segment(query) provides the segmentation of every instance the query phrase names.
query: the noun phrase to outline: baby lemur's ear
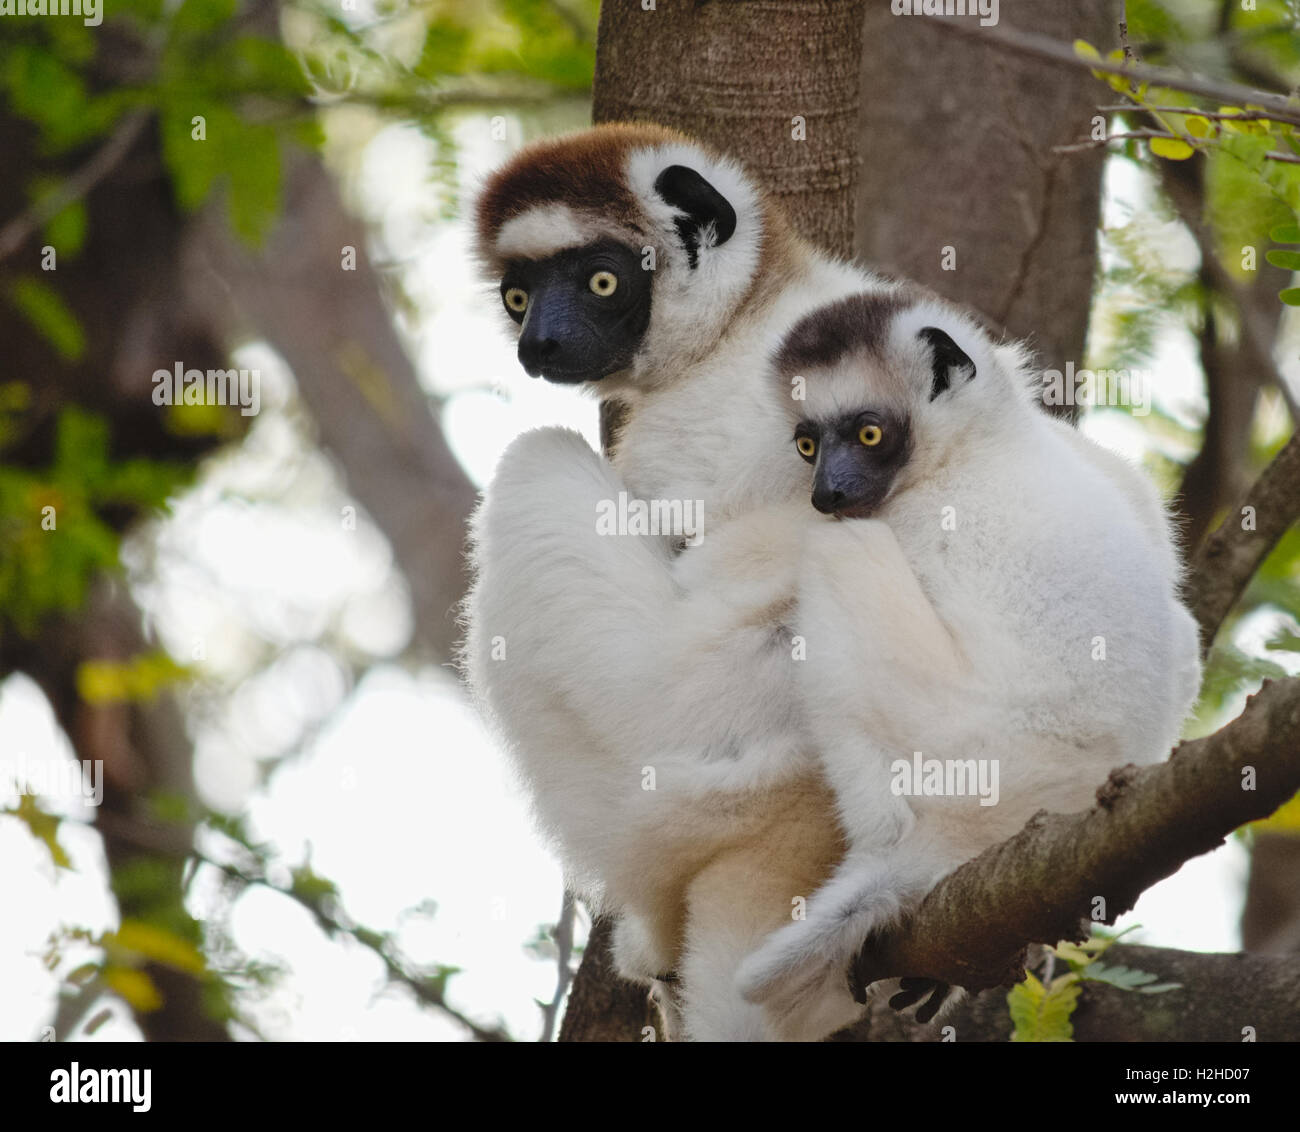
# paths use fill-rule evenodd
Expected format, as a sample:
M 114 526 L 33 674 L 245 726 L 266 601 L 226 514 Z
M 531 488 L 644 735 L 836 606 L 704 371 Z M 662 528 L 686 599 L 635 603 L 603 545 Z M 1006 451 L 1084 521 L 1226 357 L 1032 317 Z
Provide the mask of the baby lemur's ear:
M 918 334 L 932 349 L 932 382 L 929 400 L 932 401 L 949 389 L 955 380 L 959 382 L 969 381 L 976 376 L 976 368 L 974 363 L 946 332 L 936 327 L 930 326 L 921 329 Z
M 674 225 L 686 251 L 689 265 L 693 269 L 697 266 L 700 246 L 706 228 L 712 225 L 713 237 L 709 246 L 719 246 L 726 243 L 735 231 L 737 219 L 734 207 L 713 185 L 695 170 L 683 165 L 672 165 L 664 169 L 654 182 L 654 190 L 667 203 L 684 214 L 674 217 Z

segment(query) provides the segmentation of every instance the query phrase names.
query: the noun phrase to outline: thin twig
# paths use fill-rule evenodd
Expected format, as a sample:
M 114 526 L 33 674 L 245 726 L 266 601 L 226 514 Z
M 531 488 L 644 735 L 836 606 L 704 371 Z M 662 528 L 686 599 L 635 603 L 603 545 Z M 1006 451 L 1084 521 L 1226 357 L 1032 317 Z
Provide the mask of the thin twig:
M 1195 107 L 1164 105 L 1156 105 L 1148 106 L 1136 103 L 1100 105 L 1096 108 L 1103 112 L 1129 112 L 1138 111 L 1164 113 L 1201 117 L 1214 120 L 1235 121 L 1271 121 L 1275 120 L 1270 113 L 1254 111 L 1228 112 L 1213 112 Z
M 84 196 L 123 159 L 143 129 L 151 113 L 146 110 L 136 110 L 125 116 L 110 136 L 85 164 L 64 180 L 58 187 L 39 199 L 0 229 L 0 261 L 18 250 L 33 234 L 70 204 Z
M 1191 144 L 1187 139 L 1173 133 L 1162 131 L 1140 129 L 1138 130 L 1113 133 L 1102 139 L 1091 139 L 1081 142 L 1052 147 L 1054 152 L 1063 153 L 1075 152 L 1099 147 L 1115 141 L 1161 139 L 1179 141 Z M 1263 155 L 1265 159 L 1292 164 L 1300 164 L 1300 156 L 1276 152 L 1269 152 Z
M 958 35 L 988 42 L 1011 51 L 1078 68 L 1116 75 L 1156 86 L 1179 90 L 1217 100 L 1221 104 L 1242 105 L 1247 103 L 1269 112 L 1271 120 L 1300 125 L 1300 106 L 1286 97 L 1236 84 L 1182 74 L 1165 68 L 1141 64 L 1117 63 L 1109 60 L 1084 58 L 1076 54 L 1071 46 L 1047 36 L 1003 26 L 982 27 L 954 19 L 932 17 L 934 23 Z
M 554 933 L 557 950 L 557 975 L 556 986 L 552 1001 L 543 1007 L 544 1023 L 541 1042 L 548 1043 L 553 1040 L 560 1012 L 574 974 L 571 964 L 576 913 L 576 902 L 572 892 L 566 886 L 559 918 Z
M 181 839 L 167 826 L 126 818 L 101 811 L 96 818 L 96 826 L 155 853 L 196 859 L 247 885 L 263 887 L 290 898 L 310 912 L 326 935 L 342 933 L 377 955 L 383 964 L 390 980 L 408 988 L 421 1003 L 436 1009 L 468 1030 L 476 1040 L 486 1042 L 508 1042 L 512 1040 L 502 1028 L 480 1026 L 447 1002 L 440 982 L 420 975 L 413 964 L 406 960 L 390 941 L 378 933 L 355 924 L 337 906 L 330 908 L 324 899 L 312 897 L 269 880 L 258 861 L 257 870 L 217 860 L 201 852 L 187 838 Z

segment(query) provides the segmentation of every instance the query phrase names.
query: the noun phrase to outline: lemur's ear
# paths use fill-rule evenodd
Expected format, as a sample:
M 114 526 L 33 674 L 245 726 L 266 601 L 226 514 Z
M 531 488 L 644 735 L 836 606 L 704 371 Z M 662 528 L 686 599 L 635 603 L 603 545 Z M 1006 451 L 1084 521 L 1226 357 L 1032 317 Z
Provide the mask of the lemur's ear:
M 734 233 L 737 219 L 735 209 L 706 179 L 693 169 L 682 165 L 672 165 L 661 171 L 654 184 L 654 189 L 665 202 L 685 214 L 675 217 L 674 224 L 686 250 L 689 264 L 692 269 L 696 268 L 702 230 L 709 224 L 713 225 L 715 235 L 714 246 L 719 246 L 727 242 Z
M 932 383 L 929 400 L 933 400 L 950 388 L 954 378 L 953 371 L 957 370 L 956 379 L 962 381 L 968 381 L 976 376 L 976 368 L 972 360 L 953 340 L 947 333 L 936 327 L 923 327 L 918 334 L 932 349 Z

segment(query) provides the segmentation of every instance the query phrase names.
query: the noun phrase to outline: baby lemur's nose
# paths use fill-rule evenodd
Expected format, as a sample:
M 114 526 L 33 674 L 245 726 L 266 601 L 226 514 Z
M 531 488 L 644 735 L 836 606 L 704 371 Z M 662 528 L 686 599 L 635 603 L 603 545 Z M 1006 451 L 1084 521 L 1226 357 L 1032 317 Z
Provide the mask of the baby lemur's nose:
M 845 493 L 826 486 L 818 486 L 812 494 L 812 503 L 816 510 L 824 514 L 833 514 L 842 507 L 846 499 Z

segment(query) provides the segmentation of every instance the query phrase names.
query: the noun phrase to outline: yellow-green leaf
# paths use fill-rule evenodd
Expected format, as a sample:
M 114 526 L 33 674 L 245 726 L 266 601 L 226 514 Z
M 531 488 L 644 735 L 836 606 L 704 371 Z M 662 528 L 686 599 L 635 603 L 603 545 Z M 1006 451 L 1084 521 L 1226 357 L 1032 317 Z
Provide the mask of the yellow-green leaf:
M 126 919 L 116 932 L 106 934 L 102 941 L 107 948 L 124 950 L 178 970 L 198 975 L 204 971 L 204 960 L 193 944 L 165 930 L 139 920 Z
M 1185 160 L 1193 155 L 1195 151 L 1191 145 L 1179 139 L 1167 138 L 1152 138 L 1149 143 L 1151 151 L 1155 156 L 1170 160 Z
M 1252 830 L 1276 833 L 1300 834 L 1300 793 L 1288 801 L 1267 818 L 1250 824 Z
M 24 277 L 15 281 L 9 288 L 9 300 L 62 359 L 72 361 L 79 360 L 84 354 L 86 345 L 84 332 L 76 316 L 55 289 L 43 281 L 32 277 Z
M 1069 1042 L 1073 1040 L 1073 1030 L 1070 1017 L 1075 1007 L 1081 988 L 1077 976 L 1072 973 L 1056 978 L 1046 987 L 1031 972 L 1022 983 L 1012 988 L 1007 999 L 1014 1026 L 1011 1040 L 1017 1042 Z
M 121 996 L 134 1010 L 147 1013 L 158 1009 L 163 1003 L 162 996 L 153 982 L 145 972 L 125 967 L 107 966 L 104 972 L 104 980 L 107 986 Z
M 15 816 L 26 824 L 33 835 L 45 844 L 56 867 L 70 869 L 71 865 L 70 859 L 56 837 L 61 819 L 40 809 L 33 795 L 25 793 L 20 795 L 17 807 L 1 811 Z

